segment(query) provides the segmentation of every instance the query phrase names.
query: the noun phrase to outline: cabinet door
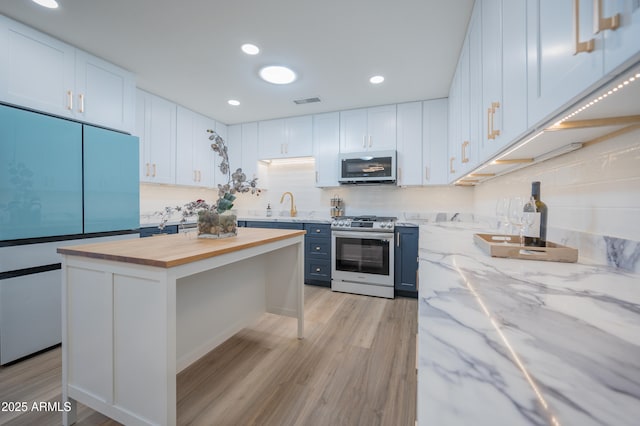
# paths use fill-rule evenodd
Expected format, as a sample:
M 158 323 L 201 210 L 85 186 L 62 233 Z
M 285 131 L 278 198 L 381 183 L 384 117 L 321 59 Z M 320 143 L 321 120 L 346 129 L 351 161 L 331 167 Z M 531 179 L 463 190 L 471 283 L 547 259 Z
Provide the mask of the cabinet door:
M 489 156 L 496 151 L 499 144 L 505 138 L 501 131 L 504 105 L 502 95 L 502 13 L 501 0 L 483 0 L 481 4 L 482 34 L 482 56 L 481 60 L 482 68 L 482 102 L 480 106 L 482 127 L 480 145 L 480 151 L 483 158 Z M 526 53 L 526 43 L 519 47 Z M 513 59 L 509 58 L 506 62 L 510 63 Z
M 284 157 L 285 151 L 286 138 L 285 131 L 285 119 L 272 120 L 262 121 L 258 123 L 258 159 L 265 160 Z
M 216 124 L 214 120 L 199 114 L 195 114 L 192 140 L 194 156 L 193 159 L 193 167 L 197 172 L 197 179 L 196 186 L 211 188 L 214 184 L 214 167 L 215 159 L 220 156 L 211 149 L 211 142 L 209 139 L 210 133 L 207 132 L 208 129 L 214 130 Z
M 396 105 L 387 105 L 378 107 L 368 108 L 367 113 L 367 129 L 368 127 L 367 149 L 372 150 L 396 150 Z
M 138 89 L 137 94 L 137 112 L 136 116 L 138 121 L 136 125 L 138 135 L 141 140 L 141 162 L 141 180 L 147 182 L 171 184 L 175 184 L 176 124 L 176 105 L 164 99 Z
M 447 150 L 448 152 L 446 164 L 447 174 L 447 182 L 451 182 L 455 180 L 457 176 L 457 167 L 456 162 L 459 158 L 457 151 L 461 133 L 460 128 L 460 114 L 461 110 L 460 105 L 460 60 L 453 77 L 449 93 L 449 122 L 448 143 Z
M 447 167 L 448 139 L 448 101 L 446 98 L 427 101 L 423 102 L 423 170 L 424 168 L 423 181 L 423 185 L 442 185 L 448 182 L 447 176 L 448 172 Z
M 415 292 L 418 290 L 417 285 L 418 258 L 419 231 L 418 227 L 396 227 L 396 246 L 394 255 L 395 263 L 395 289 Z
M 603 18 L 608 18 L 620 14 L 620 26 L 615 30 L 603 30 L 605 55 L 604 60 L 604 72 L 609 73 L 616 69 L 619 65 L 623 64 L 631 58 L 635 61 L 638 57 L 640 50 L 640 1 L 636 0 L 603 0 Z
M 367 126 L 367 109 L 357 109 L 359 110 L 340 111 L 340 152 L 347 153 L 364 151 L 366 147 L 368 131 Z
M 284 149 L 284 156 L 289 158 L 313 156 L 313 127 L 312 116 L 307 116 L 294 117 L 285 119 L 285 123 L 286 139 Z
M 533 127 L 554 116 L 562 109 L 578 98 L 581 93 L 594 85 L 603 74 L 603 53 L 601 35 L 593 35 L 593 0 L 578 0 L 579 10 L 577 14 L 572 1 L 532 0 L 527 2 L 528 54 L 528 126 Z M 574 37 L 574 17 L 578 18 L 580 42 L 594 41 L 593 51 L 576 53 L 576 41 Z
M 135 79 L 133 74 L 108 62 L 77 49 L 76 54 L 76 86 L 74 108 L 74 114 L 77 118 L 87 122 L 131 133 L 135 127 Z
M 483 83 L 482 78 L 482 20 L 480 7 L 480 3 L 476 3 L 471 20 L 469 31 L 469 50 L 468 85 L 468 101 L 464 102 L 463 105 L 468 104 L 468 144 L 462 147 L 461 155 L 463 163 L 462 169 L 465 174 L 469 173 L 478 163 L 480 147 L 482 139 L 483 120 L 482 119 L 482 87 Z
M 7 240 L 65 235 L 82 233 L 82 125 L 70 121 L 0 105 L 0 240 Z
M 176 132 L 176 183 L 179 185 L 196 185 L 198 180 L 198 174 L 194 167 L 194 145 L 193 147 L 195 122 L 196 114 L 185 108 L 178 106 L 177 109 Z
M 0 66 L 0 100 L 7 103 L 27 107 L 32 109 L 66 117 L 72 117 L 73 104 L 75 48 L 0 15 L 0 47 L 2 47 Z
M 138 229 L 140 224 L 139 203 L 138 156 L 138 137 L 85 125 L 84 130 L 83 152 L 84 158 L 84 232 L 88 233 Z
M 248 179 L 251 179 L 258 176 L 258 124 L 256 121 L 251 123 L 246 123 L 242 124 L 242 168 Z M 264 183 L 259 183 L 259 187 L 264 187 Z
M 397 104 L 397 185 L 401 186 L 422 185 L 423 155 L 423 143 L 422 102 Z
M 316 174 L 315 181 L 317 187 L 329 187 L 338 186 L 338 180 L 340 171 L 339 166 L 338 156 L 340 149 L 340 115 L 337 111 L 330 113 L 313 115 L 313 142 Z

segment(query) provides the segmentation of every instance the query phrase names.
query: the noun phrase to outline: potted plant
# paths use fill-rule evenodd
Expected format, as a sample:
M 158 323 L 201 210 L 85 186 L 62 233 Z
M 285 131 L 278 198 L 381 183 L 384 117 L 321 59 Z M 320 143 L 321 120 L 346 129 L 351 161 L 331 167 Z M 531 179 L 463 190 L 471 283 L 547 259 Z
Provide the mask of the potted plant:
M 221 161 L 218 167 L 221 173 L 227 176 L 227 183 L 218 185 L 218 198 L 215 203 L 210 205 L 204 200 L 200 199 L 188 203 L 182 206 L 167 207 L 162 211 L 156 213 L 161 216 L 160 226 L 162 230 L 174 212 L 180 212 L 182 216 L 180 223 L 184 225 L 190 217 L 197 216 L 198 226 L 198 238 L 223 238 L 237 235 L 237 216 L 231 212 L 237 193 L 250 193 L 258 196 L 261 191 L 257 186 L 257 178 L 248 179 L 240 167 L 232 173 L 229 164 L 228 150 L 225 141 L 215 131 L 208 129 L 209 140 L 213 141 L 210 148 L 220 156 Z

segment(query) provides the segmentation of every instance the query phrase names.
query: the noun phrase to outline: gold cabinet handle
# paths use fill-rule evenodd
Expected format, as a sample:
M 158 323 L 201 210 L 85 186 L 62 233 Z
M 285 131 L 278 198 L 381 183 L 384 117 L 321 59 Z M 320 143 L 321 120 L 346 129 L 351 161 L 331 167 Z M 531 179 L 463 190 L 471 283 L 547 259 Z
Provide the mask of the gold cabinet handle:
M 594 9 L 596 12 L 596 22 L 595 35 L 605 30 L 616 30 L 620 25 L 620 14 L 618 13 L 610 17 L 603 17 L 603 0 L 594 0 Z
M 84 113 L 84 95 L 82 94 L 80 94 L 78 95 L 79 99 L 79 111 L 80 113 Z
M 451 157 L 450 160 L 450 173 L 455 173 L 455 171 L 453 167 L 453 162 L 455 161 L 455 157 Z
M 466 155 L 466 149 L 469 144 L 469 141 L 464 141 L 462 144 L 461 161 L 462 163 L 466 163 L 470 161 L 469 160 Z
M 69 90 L 68 92 L 67 90 L 67 102 L 68 100 L 67 108 L 69 111 L 73 110 L 73 92 Z
M 491 107 L 487 109 L 487 139 L 489 140 L 493 139 L 492 134 L 492 124 L 491 126 L 492 120 L 491 121 L 492 112 L 493 112 Z
M 580 0 L 574 0 L 574 6 L 573 10 L 574 14 L 573 16 L 574 20 L 574 27 L 575 35 L 574 33 L 575 43 L 575 50 L 574 55 L 577 55 L 579 53 L 586 52 L 588 53 L 593 51 L 595 47 L 595 41 L 593 38 L 586 41 L 580 41 L 580 36 L 579 13 L 579 6 Z
M 425 177 L 426 181 L 430 181 L 430 178 L 429 167 L 425 167 Z
M 146 172 L 145 176 L 149 177 L 150 173 L 150 164 L 148 163 L 146 163 Z
M 156 165 L 154 162 L 152 166 L 153 171 L 152 173 L 152 177 L 156 177 Z
M 500 130 L 495 130 L 494 120 L 495 114 L 497 110 L 500 106 L 500 102 L 492 102 L 491 107 L 491 139 L 496 139 L 497 136 L 500 136 Z

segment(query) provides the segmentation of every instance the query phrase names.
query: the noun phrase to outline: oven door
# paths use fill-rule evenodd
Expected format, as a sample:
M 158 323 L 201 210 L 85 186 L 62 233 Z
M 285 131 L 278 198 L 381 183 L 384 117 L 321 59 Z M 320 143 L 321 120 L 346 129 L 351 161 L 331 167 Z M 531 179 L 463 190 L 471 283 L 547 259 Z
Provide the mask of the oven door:
M 332 231 L 332 279 L 336 280 L 388 286 L 394 286 L 394 233 L 385 233 L 349 231 Z

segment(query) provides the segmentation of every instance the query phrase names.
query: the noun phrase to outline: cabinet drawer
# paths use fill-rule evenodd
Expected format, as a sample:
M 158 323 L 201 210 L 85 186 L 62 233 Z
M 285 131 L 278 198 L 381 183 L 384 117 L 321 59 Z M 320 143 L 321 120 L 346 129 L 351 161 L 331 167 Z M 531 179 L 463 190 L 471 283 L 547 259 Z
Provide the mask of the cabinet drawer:
M 327 238 L 307 238 L 305 242 L 305 256 L 319 257 L 321 256 L 329 259 L 331 251 L 331 240 Z
M 330 281 L 331 277 L 331 264 L 330 260 L 324 260 L 308 259 L 305 263 L 305 278 L 309 279 L 325 281 Z
M 304 228 L 307 232 L 307 237 L 323 237 L 330 238 L 330 224 L 325 224 L 305 223 Z

